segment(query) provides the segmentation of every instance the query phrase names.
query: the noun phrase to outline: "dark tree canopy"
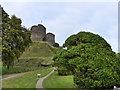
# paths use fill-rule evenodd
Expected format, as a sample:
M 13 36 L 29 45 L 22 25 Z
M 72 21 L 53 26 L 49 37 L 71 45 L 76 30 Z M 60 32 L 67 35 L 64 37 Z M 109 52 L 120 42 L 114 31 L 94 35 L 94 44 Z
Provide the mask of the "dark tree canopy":
M 3 65 L 7 66 L 9 70 L 10 65 L 11 66 L 13 66 L 14 62 L 14 60 L 18 58 L 22 53 L 25 49 L 27 47 L 28 47 L 31 42 L 30 36 L 31 36 L 30 32 L 26 28 L 21 26 L 22 20 L 18 18 L 14 15 L 10 18 L 9 19 L 9 15 L 2 9 L 2 15 L 3 13 L 2 18 L 2 35 L 3 33 L 2 38 L 2 59 Z
M 71 48 L 69 47 L 80 45 L 82 43 L 94 43 L 94 45 L 99 45 L 99 44 L 104 48 L 109 49 L 107 50 L 111 50 L 111 46 L 104 40 L 105 39 L 100 36 L 99 35 L 88 32 L 79 32 L 78 34 L 72 35 L 69 37 L 68 37 L 63 46 L 66 47 Z
M 73 73 L 74 77 L 74 83 L 80 87 L 81 88 L 109 88 L 118 85 L 119 87 L 120 83 L 120 68 L 119 64 L 120 62 L 117 58 L 115 53 L 112 51 L 110 46 L 103 38 L 98 35 L 88 32 L 81 32 L 75 35 L 70 36 L 65 42 L 64 46 L 67 46 L 68 48 L 68 50 L 64 50 L 59 52 L 54 58 L 55 63 L 59 64 L 58 65 L 58 68 L 62 66 L 65 67 Z
M 54 43 L 53 46 L 55 47 L 59 47 L 59 44 L 58 43 Z

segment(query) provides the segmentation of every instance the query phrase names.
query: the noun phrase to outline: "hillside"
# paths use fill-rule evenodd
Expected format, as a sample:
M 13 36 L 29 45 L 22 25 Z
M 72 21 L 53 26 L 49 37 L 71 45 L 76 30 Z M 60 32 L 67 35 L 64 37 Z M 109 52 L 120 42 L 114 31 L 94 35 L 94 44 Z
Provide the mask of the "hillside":
M 9 69 L 9 70 L 4 66 L 2 69 L 2 75 L 15 73 L 19 73 L 31 71 L 38 70 L 42 68 L 46 68 L 47 66 L 47 68 L 51 67 L 51 65 L 53 62 L 52 57 L 53 59 L 54 54 L 52 50 L 48 44 L 47 42 L 41 42 L 43 41 L 39 42 L 41 41 L 37 42 L 34 42 L 27 48 L 26 49 L 22 54 L 20 58 L 14 61 L 14 66 Z
M 18 59 L 15 63 L 16 65 L 20 65 L 25 66 L 23 65 L 28 66 L 28 65 L 31 66 L 39 66 L 44 65 L 42 66 L 47 65 L 48 65 L 52 63 L 53 62 L 52 59 L 54 55 L 55 54 L 51 51 L 50 47 L 49 47 L 47 42 L 41 42 L 43 41 L 39 42 L 41 41 L 37 42 L 33 42 L 29 47 L 29 48 L 26 49 L 24 53 L 23 53 L 19 59 L 19 61 Z

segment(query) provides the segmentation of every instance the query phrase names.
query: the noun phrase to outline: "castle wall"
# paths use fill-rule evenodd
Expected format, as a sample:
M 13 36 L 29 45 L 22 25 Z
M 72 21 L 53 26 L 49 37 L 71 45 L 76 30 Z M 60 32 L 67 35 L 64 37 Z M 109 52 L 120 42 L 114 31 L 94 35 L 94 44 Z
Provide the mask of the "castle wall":
M 52 45 L 55 43 L 55 35 L 51 33 L 47 33 L 46 38 L 47 36 L 47 42 Z
M 45 41 L 52 45 L 55 43 L 55 35 L 51 33 L 47 33 L 46 35 L 46 29 L 43 25 L 39 24 L 37 25 L 39 26 L 32 26 L 31 31 L 31 37 L 32 41 Z
M 43 25 L 39 24 L 38 26 L 32 26 L 31 31 L 31 37 L 32 41 L 44 41 L 44 40 L 46 37 L 46 29 Z

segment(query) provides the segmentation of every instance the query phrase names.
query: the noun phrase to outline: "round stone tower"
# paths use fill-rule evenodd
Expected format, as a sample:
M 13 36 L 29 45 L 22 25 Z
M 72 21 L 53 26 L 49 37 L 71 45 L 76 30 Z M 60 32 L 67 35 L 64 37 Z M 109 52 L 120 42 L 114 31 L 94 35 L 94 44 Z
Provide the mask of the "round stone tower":
M 34 26 L 36 25 L 32 26 L 31 31 L 31 37 L 32 41 L 45 41 L 46 37 L 46 29 L 42 24 L 38 24 L 38 26 Z
M 47 38 L 47 42 L 52 45 L 55 43 L 55 35 L 52 33 L 47 33 L 46 38 Z

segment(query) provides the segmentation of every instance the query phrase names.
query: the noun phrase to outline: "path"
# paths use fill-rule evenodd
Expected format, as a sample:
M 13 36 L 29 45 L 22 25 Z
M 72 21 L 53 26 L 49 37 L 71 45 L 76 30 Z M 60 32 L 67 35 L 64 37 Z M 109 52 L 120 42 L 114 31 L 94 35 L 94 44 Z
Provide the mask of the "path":
M 38 88 L 38 90 L 41 88 L 43 88 L 42 85 L 43 80 L 51 75 L 54 71 L 53 69 L 49 74 L 39 79 L 36 85 L 36 88 Z
M 8 79 L 16 77 L 21 76 L 27 73 L 31 73 L 29 72 L 25 72 L 23 73 L 13 74 L 5 75 L 1 76 L 3 77 L 2 80 Z

